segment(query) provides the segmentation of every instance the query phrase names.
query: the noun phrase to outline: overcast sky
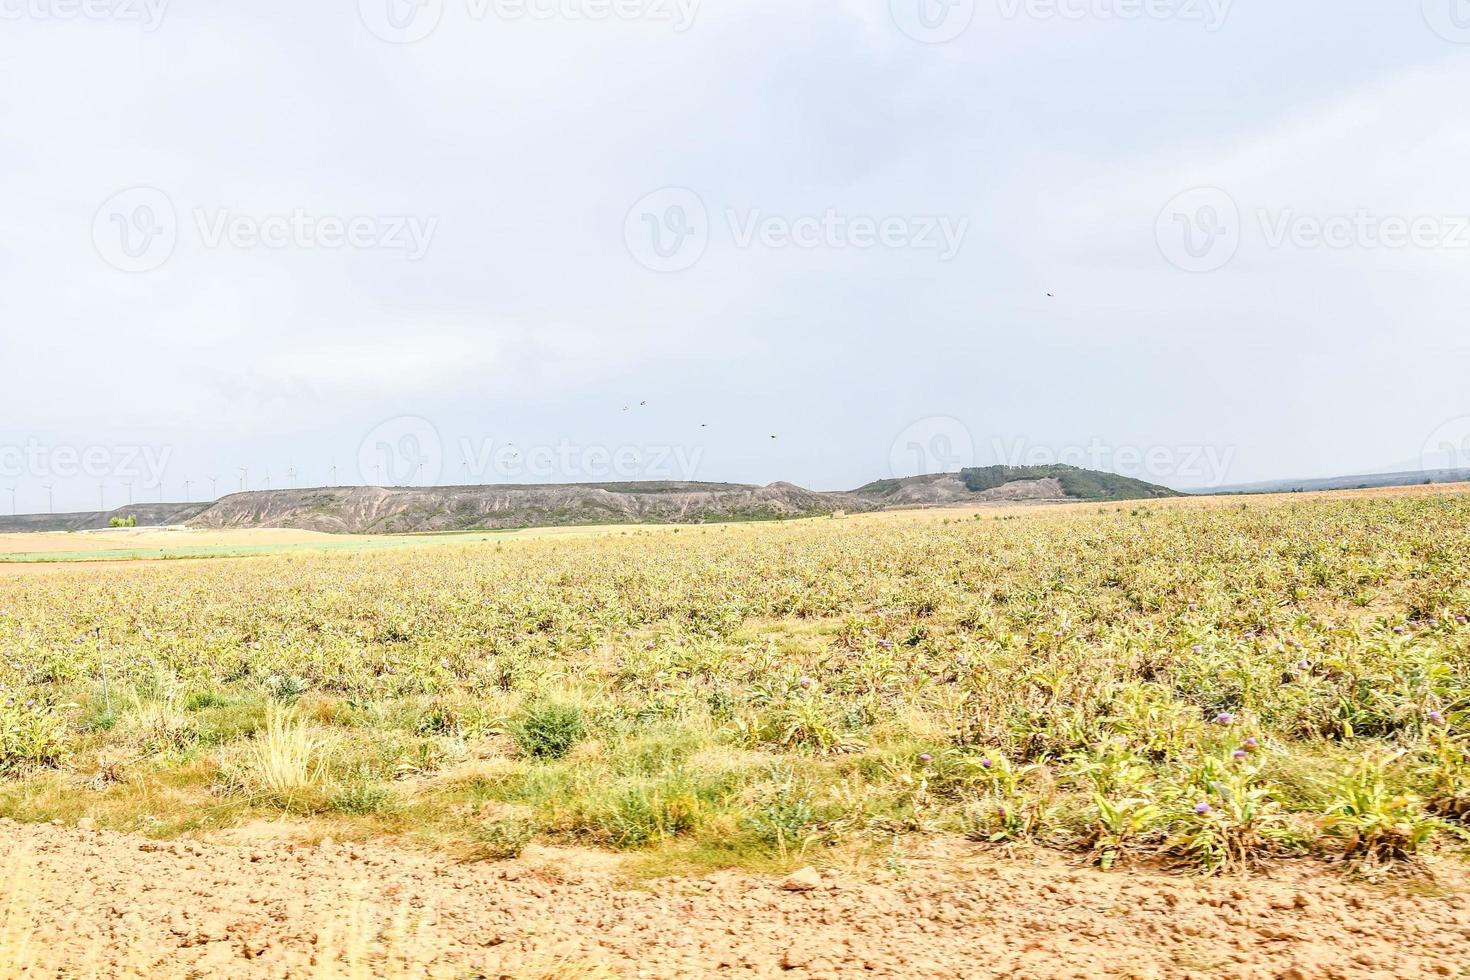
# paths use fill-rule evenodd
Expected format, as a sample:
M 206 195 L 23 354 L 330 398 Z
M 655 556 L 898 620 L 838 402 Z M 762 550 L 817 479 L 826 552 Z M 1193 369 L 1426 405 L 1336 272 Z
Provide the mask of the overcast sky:
M 1410 467 L 1470 434 L 1470 112 L 1470 5 L 1461 1 L 985 0 L 346 0 L 306 4 L 284 0 L 0 0 L 0 330 L 5 368 L 0 405 L 0 509 L 64 510 L 218 491 L 335 482 L 499 482 L 674 477 L 846 488 L 877 478 L 978 462 L 1077 461 L 1181 486 Z

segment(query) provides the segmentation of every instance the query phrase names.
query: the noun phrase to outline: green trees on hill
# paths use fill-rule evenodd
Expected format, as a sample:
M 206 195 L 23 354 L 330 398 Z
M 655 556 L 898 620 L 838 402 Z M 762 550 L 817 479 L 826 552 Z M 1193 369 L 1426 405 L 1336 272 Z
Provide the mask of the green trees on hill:
M 968 489 L 974 492 L 981 492 L 1021 480 L 1057 479 L 1068 496 L 1084 500 L 1099 501 L 1115 501 L 1157 497 L 1178 496 L 1174 491 L 1136 479 L 1099 471 L 1089 470 L 1062 464 L 1035 466 L 993 466 L 961 469 L 960 475 Z

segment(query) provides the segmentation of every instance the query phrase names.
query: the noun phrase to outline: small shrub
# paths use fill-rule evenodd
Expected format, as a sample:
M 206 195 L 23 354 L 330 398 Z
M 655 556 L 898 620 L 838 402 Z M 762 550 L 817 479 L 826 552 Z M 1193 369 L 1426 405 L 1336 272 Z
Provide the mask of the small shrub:
M 65 722 L 55 707 L 33 701 L 0 704 L 0 776 L 18 768 L 57 766 L 68 752 L 68 740 Z
M 470 853 L 470 860 L 509 860 L 519 857 L 525 846 L 535 837 L 535 829 L 529 821 L 518 819 L 503 819 L 485 823 L 475 833 Z
M 1057 822 L 1059 807 L 1053 802 L 1054 788 L 1043 766 L 1036 764 L 1015 766 L 1005 754 L 993 753 L 981 757 L 959 756 L 954 766 L 964 783 L 981 789 L 982 795 L 965 808 L 963 819 L 965 834 L 972 839 L 988 843 L 1008 843 L 1041 839 Z M 948 755 L 940 758 L 947 763 L 951 761 Z
M 464 734 L 465 728 L 464 720 L 453 706 L 439 701 L 431 706 L 419 716 L 415 723 L 414 729 L 417 734 L 425 736 L 459 736 Z
M 541 702 L 527 708 L 515 726 L 513 734 L 518 745 L 526 754 L 535 758 L 550 759 L 563 758 L 586 734 L 581 710 L 577 705 L 563 702 Z
M 211 691 L 195 691 L 189 693 L 185 700 L 184 707 L 186 711 L 195 712 L 208 709 L 228 706 L 231 701 L 222 695 Z
M 247 789 L 273 799 L 287 806 L 319 791 L 325 783 L 324 742 L 310 733 L 305 724 L 287 709 L 275 708 L 268 712 L 265 729 L 256 738 L 245 755 L 241 777 Z
M 1298 849 L 1307 840 L 1293 830 L 1279 801 L 1254 768 L 1231 764 L 1212 757 L 1207 759 L 1191 783 L 1194 795 L 1183 795 L 1174 822 L 1178 828 L 1165 846 L 1165 851 L 1182 855 L 1206 874 L 1248 871 L 1267 857 Z
M 118 717 L 115 713 L 104 706 L 97 706 L 88 712 L 80 721 L 78 726 L 80 731 L 96 733 L 108 732 L 114 729 L 118 722 Z
M 850 734 L 845 730 L 846 714 L 837 704 L 812 691 L 799 690 L 796 694 L 777 704 L 760 718 L 759 733 L 763 741 L 780 745 L 785 748 L 807 748 L 820 752 L 830 752 L 860 748 L 864 743 L 862 739 Z
M 784 858 L 790 846 L 804 844 L 816 822 L 812 796 L 809 788 L 801 782 L 791 770 L 778 768 L 771 771 L 771 785 L 758 809 L 748 819 L 748 823 L 762 841 L 775 846 Z
M 165 693 L 156 699 L 136 702 L 134 711 L 127 721 L 127 726 L 141 741 L 146 752 L 157 754 L 183 752 L 197 741 L 198 735 L 193 722 L 184 711 L 182 700 L 176 690 Z
M 1395 754 L 1386 758 L 1367 756 L 1337 781 L 1324 823 L 1327 832 L 1343 841 L 1345 858 L 1367 870 L 1412 859 L 1433 833 L 1435 822 L 1424 815 L 1419 798 L 1413 794 L 1396 792 L 1388 785 L 1387 770 L 1399 756 Z
M 1424 809 L 1444 819 L 1470 824 L 1470 751 L 1463 740 L 1439 733 L 1434 739 L 1428 753 L 1431 762 L 1421 767 L 1420 775 L 1427 778 L 1429 786 Z
M 1110 869 L 1121 855 L 1160 822 L 1163 814 L 1158 806 L 1146 798 L 1132 797 L 1119 800 L 1112 800 L 1097 792 L 1094 796 L 1094 821 L 1089 838 L 1096 859 L 1104 870 Z
M 300 698 L 309 688 L 309 682 L 299 676 L 290 676 L 279 674 L 272 674 L 264 681 L 264 689 L 268 696 L 279 703 L 288 707 L 296 704 Z
M 654 785 L 626 789 L 615 801 L 608 822 L 612 835 L 612 843 L 620 847 L 641 847 L 671 839 L 688 832 L 698 825 L 701 809 L 700 801 L 695 794 L 679 786 Z
M 397 810 L 397 801 L 392 792 L 386 788 L 366 781 L 354 781 L 337 789 L 329 798 L 327 802 L 328 809 L 341 813 L 352 815 L 378 815 L 391 813 Z

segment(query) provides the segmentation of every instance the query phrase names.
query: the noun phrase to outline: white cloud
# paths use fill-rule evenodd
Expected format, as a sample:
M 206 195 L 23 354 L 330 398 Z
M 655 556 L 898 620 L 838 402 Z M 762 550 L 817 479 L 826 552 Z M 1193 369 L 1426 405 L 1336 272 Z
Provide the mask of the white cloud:
M 887 466 L 886 436 L 929 414 L 966 417 L 981 440 L 1235 445 L 1244 480 L 1292 469 L 1355 469 L 1414 453 L 1427 430 L 1460 413 L 1467 277 L 1457 256 L 1273 250 L 1249 237 L 1227 270 L 1194 278 L 1166 265 L 1153 240 L 1154 217 L 1173 194 L 1203 182 L 1228 188 L 1244 209 L 1470 211 L 1470 126 L 1460 106 L 1470 72 L 1410 7 L 1344 0 L 1327 16 L 1295 5 L 1238 5 L 1217 33 L 1186 24 L 1004 19 L 982 3 L 973 28 L 949 44 L 921 45 L 895 28 L 887 0 L 843 0 L 838 4 L 704 0 L 688 32 L 657 24 L 465 23 L 461 3 L 438 32 L 413 46 L 387 45 L 367 32 L 352 5 L 261 0 L 248 5 L 175 5 L 149 35 L 119 24 L 8 22 L 0 43 L 0 340 L 9 371 L 0 403 L 0 444 L 33 436 L 73 443 L 106 437 L 178 446 L 177 467 L 191 471 L 351 453 L 356 435 L 394 413 L 435 413 L 451 431 L 534 426 L 544 437 L 608 428 L 601 412 L 639 391 L 666 408 L 642 422 L 659 439 L 697 414 L 718 420 L 724 441 L 703 459 L 706 476 L 838 486 L 863 481 Z M 166 190 L 187 222 L 193 209 L 423 215 L 440 221 L 430 252 L 418 263 L 394 253 L 207 248 L 187 229 L 163 269 L 133 276 L 106 267 L 89 238 L 94 212 L 111 194 L 140 183 Z M 698 266 L 674 276 L 649 272 L 629 256 L 621 232 L 631 203 L 668 184 L 696 188 L 714 212 L 935 214 L 970 220 L 963 251 L 947 264 L 917 252 L 773 250 L 714 241 Z M 1413 399 L 1366 398 L 1393 365 L 1409 365 L 1419 383 Z M 58 488 L 58 503 L 90 504 L 96 487 Z

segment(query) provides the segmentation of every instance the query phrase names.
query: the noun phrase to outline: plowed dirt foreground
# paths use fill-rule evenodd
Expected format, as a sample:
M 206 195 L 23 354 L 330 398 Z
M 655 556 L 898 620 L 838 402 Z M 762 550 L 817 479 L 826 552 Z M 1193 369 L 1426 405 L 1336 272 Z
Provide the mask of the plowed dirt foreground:
M 1055 856 L 1007 860 L 962 844 L 942 844 L 898 873 L 799 875 L 787 881 L 729 872 L 629 887 L 598 856 L 536 849 L 517 862 L 463 864 L 386 845 L 239 845 L 152 841 L 122 834 L 0 822 L 0 848 L 6 856 L 2 975 L 195 977 L 468 976 L 547 978 L 762 976 L 821 977 L 1419 977 L 1470 975 L 1470 876 L 1457 865 L 1435 865 L 1433 876 L 1369 885 L 1312 863 L 1282 866 L 1269 878 L 1203 880 L 1078 868 Z

